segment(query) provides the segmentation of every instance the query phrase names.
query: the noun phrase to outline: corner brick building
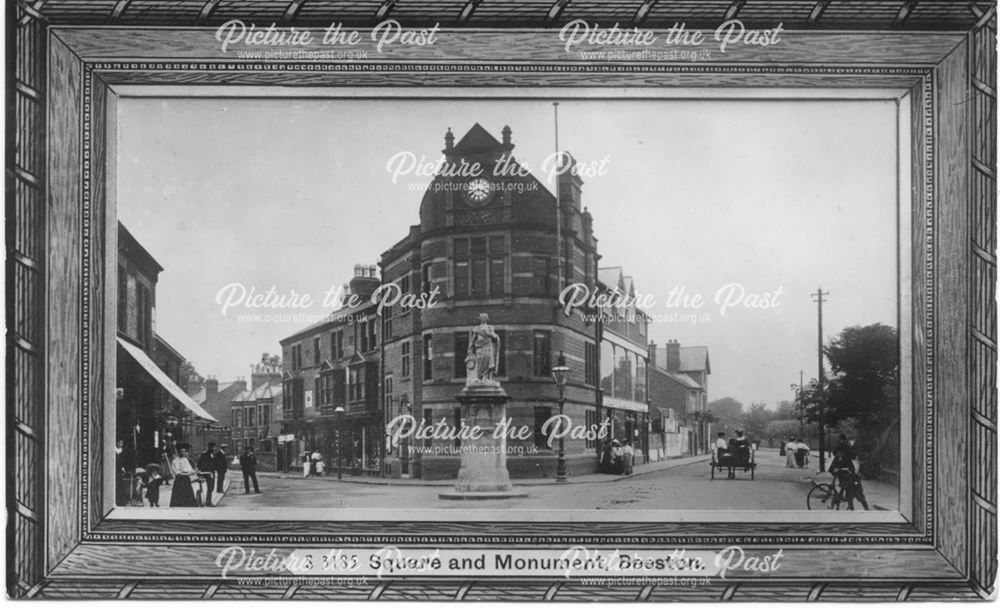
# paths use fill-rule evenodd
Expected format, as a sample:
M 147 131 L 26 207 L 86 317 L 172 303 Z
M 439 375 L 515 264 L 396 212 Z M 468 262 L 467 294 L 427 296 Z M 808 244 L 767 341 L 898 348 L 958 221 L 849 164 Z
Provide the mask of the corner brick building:
M 550 447 L 540 426 L 558 411 L 558 391 L 550 372 L 561 352 L 572 372 L 565 393 L 565 412 L 575 425 L 592 426 L 607 418 L 615 436 L 635 442 L 638 462 L 643 462 L 648 423 L 645 383 L 647 319 L 640 313 L 607 336 L 623 353 L 620 363 L 628 385 L 618 382 L 620 396 L 603 405 L 601 382 L 602 323 L 595 315 L 566 314 L 558 302 L 562 266 L 562 286 L 579 283 L 594 291 L 621 287 L 601 284 L 598 274 L 599 257 L 590 214 L 582 205 L 582 180 L 567 170 L 559 178 L 560 207 L 557 214 L 556 196 L 512 160 L 511 130 L 506 126 L 499 141 L 477 123 L 456 144 L 450 130 L 445 137 L 446 168 L 478 164 L 483 170 L 475 176 L 442 169 L 432 181 L 419 206 L 419 224 L 411 227 L 408 235 L 381 254 L 382 284 L 395 283 L 403 294 L 439 293 L 436 307 L 404 309 L 398 306 L 382 316 L 382 399 L 387 421 L 406 413 L 427 424 L 461 425 L 459 405 L 455 398 L 464 385 L 469 331 L 477 324 L 480 313 L 486 313 L 501 340 L 497 374 L 510 399 L 507 411 L 514 425 L 533 429 L 531 438 L 520 440 L 508 439 L 508 468 L 512 478 L 555 476 L 557 441 Z M 388 475 L 440 479 L 454 478 L 459 468 L 460 440 L 408 440 L 386 447 L 385 471 Z M 571 476 L 597 471 L 602 441 L 565 438 L 567 469 Z
M 355 265 L 355 275 L 345 287 L 340 308 L 323 320 L 280 340 L 283 366 L 281 425 L 278 441 L 278 460 L 282 469 L 301 468 L 301 457 L 306 452 L 320 451 L 329 472 L 339 465 L 350 474 L 380 475 L 384 433 L 380 395 L 380 353 L 381 325 L 371 296 L 380 284 L 376 266 Z M 338 419 L 337 407 L 343 410 Z

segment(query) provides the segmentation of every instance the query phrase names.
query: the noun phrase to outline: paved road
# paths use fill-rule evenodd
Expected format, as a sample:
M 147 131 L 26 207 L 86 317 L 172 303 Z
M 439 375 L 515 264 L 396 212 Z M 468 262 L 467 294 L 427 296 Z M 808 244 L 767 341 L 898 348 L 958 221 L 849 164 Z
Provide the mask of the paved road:
M 502 501 L 504 509 L 558 509 L 605 510 L 628 509 L 734 509 L 804 510 L 808 487 L 800 482 L 810 474 L 808 470 L 785 468 L 783 459 L 774 451 L 763 450 L 759 454 L 756 480 L 751 482 L 748 475 L 739 470 L 734 481 L 718 477 L 710 482 L 708 463 L 701 462 L 603 483 L 583 483 L 560 485 L 527 485 L 519 488 L 528 494 L 527 498 Z M 292 477 L 261 476 L 262 494 L 243 494 L 242 478 L 236 473 L 229 494 L 223 502 L 224 506 L 254 509 L 288 507 L 368 508 L 378 509 L 392 507 L 452 509 L 499 508 L 496 501 L 443 501 L 437 495 L 448 488 L 440 486 L 384 485 L 338 482 L 328 479 L 304 479 Z

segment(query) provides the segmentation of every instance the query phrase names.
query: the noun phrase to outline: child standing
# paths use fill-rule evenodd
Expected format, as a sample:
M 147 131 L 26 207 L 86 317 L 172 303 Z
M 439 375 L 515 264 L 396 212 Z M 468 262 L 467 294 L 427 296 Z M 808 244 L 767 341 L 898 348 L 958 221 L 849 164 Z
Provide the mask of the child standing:
M 146 488 L 146 497 L 150 507 L 159 507 L 159 499 L 160 487 L 165 481 L 164 477 L 160 474 L 158 470 L 155 469 L 148 472 L 145 480 L 142 485 Z

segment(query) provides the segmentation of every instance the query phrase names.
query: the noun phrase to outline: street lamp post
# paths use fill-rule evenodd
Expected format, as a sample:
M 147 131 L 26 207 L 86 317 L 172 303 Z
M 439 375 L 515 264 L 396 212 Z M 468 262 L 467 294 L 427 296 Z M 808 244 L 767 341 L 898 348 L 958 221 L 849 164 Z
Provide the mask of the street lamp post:
M 406 432 L 401 442 L 401 452 L 400 454 L 401 464 L 400 474 L 410 477 L 410 458 L 409 433 Z M 405 415 L 411 415 L 408 395 L 405 394 L 400 397 L 400 414 Z M 406 418 L 403 426 L 408 432 L 410 429 L 411 419 Z
M 563 353 L 560 352 L 557 365 L 551 371 L 552 377 L 559 389 L 559 410 L 560 420 L 562 420 L 565 400 L 565 387 L 567 383 L 570 371 L 568 367 Z M 556 479 L 556 483 L 563 483 L 567 481 L 565 463 L 564 440 L 564 433 L 559 436 L 559 447 L 557 464 Z
M 335 413 L 337 421 L 335 436 L 337 456 L 338 476 L 337 475 L 338 480 L 342 480 L 342 461 L 341 438 L 341 428 L 343 421 L 345 410 L 342 406 L 338 406 L 335 410 Z

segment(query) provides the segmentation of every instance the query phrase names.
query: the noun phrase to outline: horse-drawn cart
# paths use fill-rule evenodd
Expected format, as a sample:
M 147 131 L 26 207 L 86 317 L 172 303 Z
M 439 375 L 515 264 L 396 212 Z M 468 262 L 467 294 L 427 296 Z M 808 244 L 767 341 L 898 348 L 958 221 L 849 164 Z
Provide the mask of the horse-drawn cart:
M 720 472 L 726 471 L 728 479 L 735 479 L 737 470 L 741 470 L 745 473 L 749 473 L 751 481 L 755 479 L 755 471 L 756 467 L 754 451 L 748 447 L 744 447 L 727 451 L 713 450 L 710 463 L 711 470 L 710 477 L 713 481 L 717 471 Z

